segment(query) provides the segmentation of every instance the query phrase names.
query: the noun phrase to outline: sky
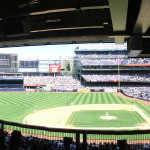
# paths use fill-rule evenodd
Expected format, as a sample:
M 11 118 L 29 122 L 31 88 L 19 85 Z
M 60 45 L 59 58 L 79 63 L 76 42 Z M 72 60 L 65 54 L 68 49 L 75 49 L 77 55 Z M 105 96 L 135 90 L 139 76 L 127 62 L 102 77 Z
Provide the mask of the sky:
M 4 48 L 0 48 L 0 53 L 13 53 L 18 54 L 18 60 L 38 60 L 36 59 L 43 60 L 47 60 L 51 59 L 52 60 L 59 59 L 61 55 L 62 58 L 68 58 L 70 56 L 75 56 L 74 49 L 79 45 L 77 44 L 66 44 L 64 45 L 55 45 L 33 46 L 17 47 Z
M 80 46 L 81 49 L 93 49 L 91 48 L 100 49 L 102 48 L 106 49 L 110 47 L 110 48 L 115 49 L 116 49 L 118 46 L 120 50 L 120 48 L 124 48 L 126 47 L 126 43 L 121 45 L 122 44 L 116 45 L 113 43 L 103 43 L 105 44 L 97 43 L 88 43 L 84 44 L 72 44 L 56 45 L 52 45 L 34 46 L 30 46 L 18 47 L 0 48 L 0 53 L 11 53 L 18 54 L 18 60 L 53 60 L 58 60 L 60 59 L 60 55 L 63 59 L 70 57 L 68 56 L 75 56 L 75 55 L 74 51 L 76 47 Z M 115 45 L 115 48 L 114 47 Z

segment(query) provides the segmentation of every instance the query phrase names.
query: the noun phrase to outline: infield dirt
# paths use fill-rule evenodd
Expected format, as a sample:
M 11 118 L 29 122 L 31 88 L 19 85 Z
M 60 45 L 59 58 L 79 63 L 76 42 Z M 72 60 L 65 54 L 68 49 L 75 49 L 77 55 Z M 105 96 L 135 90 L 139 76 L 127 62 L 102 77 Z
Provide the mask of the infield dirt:
M 59 128 L 78 128 L 76 127 L 71 126 L 73 125 L 66 124 L 67 121 L 72 113 L 72 112 L 76 111 L 85 110 L 120 110 L 137 111 L 147 122 L 144 124 L 140 124 L 136 127 L 125 127 L 119 129 L 132 129 L 136 128 L 145 129 L 150 128 L 150 119 L 139 109 L 134 105 L 120 104 L 89 104 L 87 105 L 81 105 L 67 106 L 48 109 L 43 110 L 34 112 L 25 117 L 24 122 L 24 123 L 29 124 L 43 126 Z M 94 129 L 92 128 L 85 128 L 88 129 Z M 94 128 L 97 129 L 102 129 L 100 128 Z M 116 127 L 112 128 L 110 129 L 116 129 L 114 128 Z M 107 129 L 109 128 L 104 128 Z M 81 129 L 83 129 L 82 127 Z

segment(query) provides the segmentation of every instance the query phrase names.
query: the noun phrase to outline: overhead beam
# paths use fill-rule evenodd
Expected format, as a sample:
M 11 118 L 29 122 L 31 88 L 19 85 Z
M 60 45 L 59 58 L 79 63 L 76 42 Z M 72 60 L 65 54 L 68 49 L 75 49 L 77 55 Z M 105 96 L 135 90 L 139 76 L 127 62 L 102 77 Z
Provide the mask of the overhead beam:
M 31 15 L 35 16 L 36 15 L 40 15 L 52 13 L 66 12 L 71 11 L 76 11 L 76 8 L 64 8 L 66 9 L 61 9 L 47 10 L 45 11 L 33 12 L 25 15 Z
M 97 35 L 99 36 L 93 35 L 95 36 L 76 36 L 68 37 L 70 36 L 66 37 L 52 37 L 46 38 L 48 37 L 44 38 L 39 38 L 33 39 L 35 38 L 23 39 L 18 40 L 2 41 L 0 43 L 0 48 L 5 47 L 10 47 L 25 46 L 42 45 L 59 44 L 66 44 L 83 43 L 92 43 L 90 42 L 98 43 L 104 41 L 102 40 L 107 41 L 107 39 L 110 43 L 110 39 L 108 39 L 108 36 L 104 35 Z
M 108 38 L 113 38 L 114 39 L 116 44 L 123 44 L 125 39 L 131 38 L 130 37 L 130 35 L 110 35 L 112 36 L 108 36 Z
M 91 10 L 102 9 L 106 9 L 110 7 L 107 5 L 104 6 L 94 6 L 82 7 L 79 9 L 84 10 Z
M 142 36 L 131 36 L 130 40 L 128 42 L 128 56 L 131 57 L 137 57 L 142 51 Z
M 115 39 L 115 43 L 118 44 L 123 44 L 124 42 L 124 37 L 122 36 L 116 36 Z
M 25 15 L 35 15 L 33 16 L 38 15 L 53 13 L 66 12 L 73 11 L 77 11 L 77 9 L 75 8 L 63 8 L 65 9 L 60 9 L 48 10 L 36 12 L 33 12 Z M 110 7 L 107 5 L 103 6 L 94 6 L 80 7 L 80 10 L 93 10 L 102 9 L 106 9 Z
M 109 0 L 109 4 L 111 15 L 112 22 L 113 26 L 113 30 L 116 31 L 125 31 L 126 29 L 127 12 L 128 8 L 128 0 Z
M 145 33 L 150 25 L 150 0 L 142 0 L 142 1 L 138 17 L 135 25 L 133 33 L 139 34 L 144 33 Z
M 57 31 L 62 30 L 60 31 L 65 30 L 73 30 L 86 29 L 101 29 L 105 27 L 103 26 L 85 26 L 81 27 L 75 27 L 61 28 L 55 28 L 51 29 L 53 28 L 49 29 L 37 30 L 30 31 L 33 33 L 38 32 L 42 32 L 53 31 Z

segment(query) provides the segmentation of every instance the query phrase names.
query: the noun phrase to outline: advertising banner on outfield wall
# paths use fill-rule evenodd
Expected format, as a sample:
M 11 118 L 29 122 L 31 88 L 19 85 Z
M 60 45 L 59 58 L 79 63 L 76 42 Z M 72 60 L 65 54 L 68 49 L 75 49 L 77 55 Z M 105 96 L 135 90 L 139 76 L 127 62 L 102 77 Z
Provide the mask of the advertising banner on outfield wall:
M 49 64 L 43 64 L 45 65 L 41 64 L 43 65 L 39 64 L 39 72 L 43 72 L 48 73 L 49 71 Z
M 60 64 L 50 64 L 49 67 L 49 72 L 52 73 L 59 73 L 60 71 Z
M 51 88 L 51 87 L 55 87 L 55 84 L 47 84 L 46 87 Z
M 18 68 L 18 72 L 38 72 L 38 68 Z
M 105 90 L 104 88 L 104 92 L 117 92 L 117 89 L 110 89 L 106 88 Z
M 90 92 L 90 89 L 78 89 L 78 92 L 85 93 Z
M 28 87 L 26 86 L 31 87 L 36 87 L 40 85 L 38 84 L 24 84 L 24 87 Z

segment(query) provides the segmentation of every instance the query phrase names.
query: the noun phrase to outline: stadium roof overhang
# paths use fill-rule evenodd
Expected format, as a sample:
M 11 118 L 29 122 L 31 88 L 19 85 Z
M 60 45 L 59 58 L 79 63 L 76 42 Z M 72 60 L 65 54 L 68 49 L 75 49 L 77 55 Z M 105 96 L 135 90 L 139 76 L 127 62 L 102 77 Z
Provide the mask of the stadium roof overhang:
M 5 0 L 0 2 L 0 47 L 21 46 L 36 45 L 59 44 L 73 43 L 106 42 L 115 42 L 119 44 L 127 40 L 128 44 L 129 56 L 135 57 L 138 56 L 145 57 L 150 56 L 150 27 L 149 29 L 150 21 L 150 0 L 85 0 L 87 1 L 79 0 L 62 0 L 64 1 L 56 0 L 15 0 L 11 1 L 9 0 Z

